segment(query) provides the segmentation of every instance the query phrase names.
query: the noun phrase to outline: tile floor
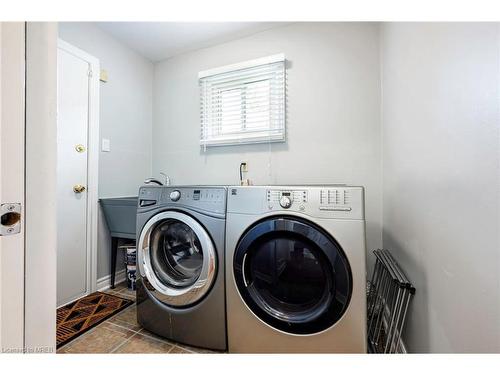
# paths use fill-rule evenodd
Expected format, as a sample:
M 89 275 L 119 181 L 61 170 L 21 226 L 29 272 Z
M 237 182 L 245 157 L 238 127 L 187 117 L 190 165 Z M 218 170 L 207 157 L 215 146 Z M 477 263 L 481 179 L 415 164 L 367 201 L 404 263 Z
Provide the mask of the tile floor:
M 184 354 L 217 353 L 217 352 L 204 349 L 191 347 L 166 340 L 144 329 L 138 325 L 136 318 L 136 305 L 134 304 L 114 316 L 106 320 L 56 351 L 59 353 L 157 353 Z M 130 299 L 135 301 L 135 292 L 128 290 L 125 283 L 117 285 L 115 289 L 104 290 L 104 292 Z

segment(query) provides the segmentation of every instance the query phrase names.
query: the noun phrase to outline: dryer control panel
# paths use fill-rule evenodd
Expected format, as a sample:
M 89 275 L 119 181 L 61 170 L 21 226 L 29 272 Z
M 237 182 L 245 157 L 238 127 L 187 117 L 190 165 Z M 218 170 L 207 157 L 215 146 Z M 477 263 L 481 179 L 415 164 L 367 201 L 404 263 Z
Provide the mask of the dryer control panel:
M 302 204 L 307 202 L 307 198 L 308 192 L 305 190 L 267 190 L 267 202 L 271 208 L 274 204 L 277 204 L 283 208 L 288 209 L 297 204 L 303 211 L 306 207 Z
M 328 211 L 352 211 L 352 202 L 350 190 L 346 189 L 320 189 L 320 201 L 319 210 Z
M 341 185 L 332 185 L 328 186 L 273 186 L 229 187 L 228 212 L 253 214 L 280 211 L 299 212 L 316 217 L 333 218 L 360 219 L 364 218 L 364 191 L 362 187 L 357 187 Z
M 305 211 L 308 201 L 308 190 L 267 190 L 267 196 L 268 208 L 273 209 L 277 203 L 281 208 L 288 209 L 294 207 L 300 211 Z M 321 189 L 318 191 L 319 195 L 319 204 L 318 209 L 324 211 L 351 211 L 352 209 L 351 204 L 350 191 L 342 188 L 334 188 L 330 189 Z

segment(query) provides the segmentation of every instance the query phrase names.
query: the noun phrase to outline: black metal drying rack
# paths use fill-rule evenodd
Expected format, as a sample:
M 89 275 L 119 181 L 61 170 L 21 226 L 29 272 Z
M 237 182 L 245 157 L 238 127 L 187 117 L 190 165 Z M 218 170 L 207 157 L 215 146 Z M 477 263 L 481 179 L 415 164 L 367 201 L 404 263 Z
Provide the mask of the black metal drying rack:
M 373 250 L 376 260 L 371 282 L 368 285 L 368 317 L 367 322 L 368 326 L 367 330 L 368 334 L 368 348 L 371 353 L 404 353 L 405 351 L 403 342 L 401 337 L 407 315 L 408 308 L 410 301 L 416 290 L 409 280 L 408 280 L 390 252 L 384 249 Z

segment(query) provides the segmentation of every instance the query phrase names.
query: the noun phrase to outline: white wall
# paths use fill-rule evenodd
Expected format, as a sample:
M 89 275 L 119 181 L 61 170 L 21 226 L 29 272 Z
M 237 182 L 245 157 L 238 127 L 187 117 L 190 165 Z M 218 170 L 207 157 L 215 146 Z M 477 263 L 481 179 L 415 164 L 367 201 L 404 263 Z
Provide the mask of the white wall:
M 406 333 L 408 350 L 412 352 L 500 352 L 500 336 L 499 145 L 499 29 L 497 24 L 384 24 L 381 36 L 382 77 L 383 169 L 383 241 L 385 247 L 393 250 L 417 288 L 417 293 L 412 303 Z
M 146 177 L 151 176 L 152 150 L 152 96 L 153 66 L 151 62 L 117 41 L 93 23 L 59 23 L 59 37 L 99 59 L 101 68 L 107 71 L 109 78 L 108 82 L 100 84 L 100 138 L 111 139 L 111 152 L 101 152 L 99 156 L 99 197 L 132 196 L 137 195 L 138 188 Z M 98 260 L 98 278 L 109 274 L 109 235 L 102 212 L 99 217 Z M 117 261 L 122 264 L 121 258 Z
M 378 24 L 364 23 L 298 23 L 269 30 L 241 39 L 177 56 L 155 65 L 153 105 L 153 174 L 164 172 L 171 176 L 172 184 L 239 184 L 238 166 L 241 161 L 249 162 L 248 177 L 256 184 L 346 183 L 364 185 L 366 189 L 368 249 L 381 247 L 381 168 L 379 50 Z M 198 71 L 274 54 L 284 52 L 288 62 L 288 78 L 287 143 L 209 148 L 205 153 L 199 146 L 200 133 Z

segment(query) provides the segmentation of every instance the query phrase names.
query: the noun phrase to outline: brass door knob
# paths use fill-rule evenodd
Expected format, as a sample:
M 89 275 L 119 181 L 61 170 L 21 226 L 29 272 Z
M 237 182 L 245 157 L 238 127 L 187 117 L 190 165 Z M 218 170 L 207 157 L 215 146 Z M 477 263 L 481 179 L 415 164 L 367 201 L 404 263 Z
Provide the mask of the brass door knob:
M 77 144 L 75 147 L 75 149 L 78 153 L 82 153 L 86 151 L 86 150 L 85 146 L 81 144 Z
M 81 193 L 85 191 L 86 190 L 85 186 L 78 184 L 73 186 L 73 191 L 76 193 Z

